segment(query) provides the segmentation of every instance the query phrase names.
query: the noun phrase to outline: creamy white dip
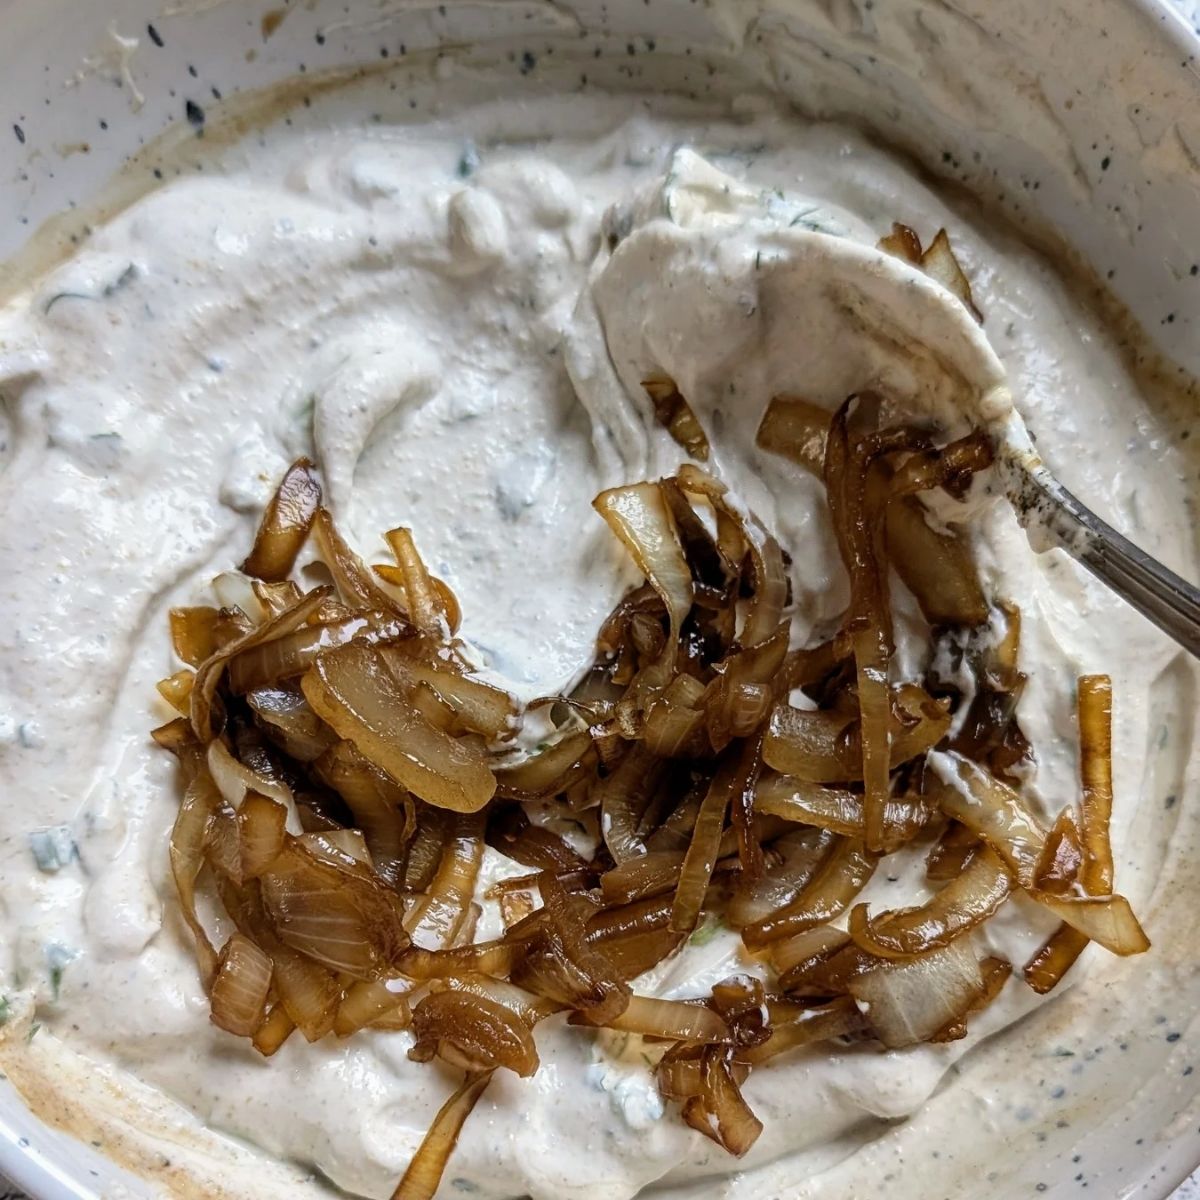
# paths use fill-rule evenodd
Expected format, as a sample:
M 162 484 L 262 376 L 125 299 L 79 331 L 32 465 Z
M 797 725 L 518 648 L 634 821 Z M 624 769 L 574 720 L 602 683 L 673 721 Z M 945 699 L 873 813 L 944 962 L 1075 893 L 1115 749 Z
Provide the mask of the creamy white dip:
M 433 123 L 294 130 L 281 123 L 225 153 L 218 167 L 171 181 L 95 232 L 85 249 L 0 311 L 0 391 L 6 400 L 0 504 L 0 903 L 5 914 L 0 977 L 12 1013 L 37 1005 L 33 1052 L 78 1072 L 81 1055 L 159 1088 L 211 1126 L 366 1196 L 387 1197 L 451 1084 L 450 1074 L 407 1060 L 407 1034 L 370 1034 L 311 1046 L 293 1037 L 270 1062 L 213 1027 L 167 874 L 166 841 L 177 803 L 172 764 L 147 737 L 168 716 L 152 686 L 172 669 L 165 610 L 211 599 L 211 579 L 244 557 L 263 502 L 289 461 L 304 452 L 318 459 L 336 517 L 364 555 L 384 558 L 381 531 L 403 522 L 463 604 L 465 633 L 487 668 L 525 699 L 566 685 L 590 659 L 595 628 L 629 580 L 626 564 L 589 502 L 604 485 L 671 470 L 682 452 L 655 424 L 636 384 L 651 370 L 666 370 L 692 401 L 715 447 L 716 468 L 791 553 L 798 641 L 841 612 L 847 592 L 816 480 L 752 445 L 768 397 L 790 389 L 831 405 L 872 383 L 923 409 L 942 376 L 898 348 L 957 336 L 929 288 L 893 314 L 892 342 L 836 313 L 845 282 L 813 231 L 871 246 L 899 219 L 929 237 L 946 225 L 986 318 L 985 331 L 1044 456 L 1074 490 L 1153 553 L 1194 572 L 1180 468 L 1105 331 L 1040 258 L 960 204 L 949 204 L 900 161 L 845 128 L 805 124 L 750 96 L 725 109 L 662 107 L 638 97 L 565 96 L 471 106 Z M 795 1178 L 870 1149 L 879 1124 L 914 1112 L 971 1047 L 1039 1002 L 1014 982 L 961 1042 L 888 1053 L 873 1047 L 789 1057 L 753 1073 L 745 1093 L 767 1128 L 748 1159 L 736 1163 L 665 1111 L 635 1039 L 540 1026 L 541 1070 L 529 1081 L 499 1073 L 473 1117 L 443 1184 L 447 1197 L 623 1200 L 660 1181 L 708 1195 L 703 1179 L 789 1156 Z M 971 538 L 988 591 L 1024 611 L 1022 724 L 1038 754 L 1028 793 L 1050 815 L 1077 795 L 1073 687 L 1080 671 L 1110 671 L 1116 687 L 1118 887 L 1137 904 L 1154 884 L 1157 842 L 1127 835 L 1145 770 L 1153 687 L 1173 649 L 1058 551 L 1035 556 L 1004 498 L 981 496 L 970 513 Z M 666 996 L 690 996 L 752 963 L 731 933 L 705 924 L 682 955 L 639 986 Z M 1020 966 L 1047 925 L 1018 898 L 978 939 Z M 865 895 L 876 907 L 918 902 L 924 893 L 921 861 L 878 872 Z M 924 638 L 914 604 L 897 584 L 902 677 L 922 673 Z M 941 393 L 938 411 L 976 405 L 984 392 Z M 897 1196 L 919 1192 L 917 1177 L 890 1185 Z M 484 886 L 507 867 L 490 856 Z

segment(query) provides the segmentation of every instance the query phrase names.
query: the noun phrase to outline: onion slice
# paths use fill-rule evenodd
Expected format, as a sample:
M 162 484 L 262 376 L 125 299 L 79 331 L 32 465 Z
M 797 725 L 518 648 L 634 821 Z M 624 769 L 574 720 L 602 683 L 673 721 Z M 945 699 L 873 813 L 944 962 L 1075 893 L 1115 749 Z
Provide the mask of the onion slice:
M 880 1040 L 889 1048 L 899 1048 L 927 1041 L 950 1023 L 963 1018 L 984 993 L 984 984 L 978 961 L 966 941 L 962 939 L 900 963 L 888 962 L 861 973 L 849 981 L 848 988 Z
M 372 873 L 347 855 L 338 860 L 326 855 L 319 857 L 293 837 L 261 880 L 264 907 L 277 935 L 285 944 L 329 968 L 358 978 L 374 978 L 393 969 L 410 942 L 401 922 L 398 902 Z
M 333 1033 L 340 1038 L 345 1038 L 366 1027 L 385 1028 L 390 1031 L 409 1027 L 411 1016 L 407 998 L 403 992 L 390 990 L 383 982 L 372 980 L 360 980 L 350 986 L 339 1002 L 333 1024 Z
M 707 436 L 686 399 L 682 396 L 673 380 L 662 376 L 655 376 L 643 380 L 642 385 L 652 402 L 658 423 L 667 429 L 673 439 L 691 456 L 701 461 L 707 461 L 709 456 L 709 444 Z
M 692 578 L 669 507 L 660 488 L 654 483 L 642 483 L 606 490 L 592 504 L 635 560 L 638 567 L 666 605 L 670 623 L 664 658 L 656 667 L 653 682 L 661 686 L 667 682 L 673 666 L 683 622 L 693 602 Z
M 392 1195 L 390 1200 L 433 1200 L 450 1157 L 456 1145 L 463 1126 L 491 1079 L 492 1071 L 485 1071 L 475 1075 L 468 1074 L 463 1083 L 442 1106 Z
M 302 679 L 302 689 L 311 706 L 340 736 L 352 741 L 360 752 L 397 782 L 432 805 L 458 812 L 477 812 L 494 794 L 496 782 L 481 750 L 431 727 L 414 709 L 376 648 L 356 642 L 320 655 L 313 667 Z
M 851 997 L 840 997 L 822 1005 L 800 1008 L 785 1021 L 772 1020 L 768 1039 L 738 1052 L 738 1060 L 757 1066 L 782 1054 L 834 1038 L 859 1033 L 865 1029 L 866 1021 Z
M 797 823 L 819 827 L 840 835 L 865 838 L 865 812 L 863 795 L 845 789 L 829 788 L 781 775 L 760 782 L 755 793 L 755 811 L 781 817 Z M 934 809 L 919 800 L 887 800 L 884 814 L 885 852 L 891 852 L 909 841 L 926 825 Z
M 889 959 L 905 959 L 945 946 L 981 924 L 995 913 L 1009 896 L 1014 886 L 1006 866 L 994 852 L 985 847 L 978 851 L 962 875 L 949 883 L 926 904 L 915 908 L 884 913 L 872 919 L 865 904 L 856 905 L 850 916 L 849 931 L 855 942 L 870 954 Z
M 446 989 L 432 991 L 414 1008 L 412 1025 L 415 1042 L 408 1055 L 413 1061 L 426 1062 L 437 1056 L 449 1064 L 470 1072 L 489 1071 L 503 1066 L 521 1077 L 530 1077 L 538 1069 L 539 1059 L 528 1023 L 514 1010 L 490 997 Z
M 780 395 L 772 399 L 765 412 L 756 435 L 757 445 L 766 450 L 779 454 L 804 467 L 818 476 L 822 475 L 826 439 L 832 415 L 830 411 L 798 396 Z
M 761 763 L 757 744 L 747 742 L 740 751 L 728 755 L 718 768 L 701 805 L 681 870 L 680 881 L 674 897 L 670 926 L 676 932 L 689 933 L 697 923 L 716 861 L 726 814 L 733 796 L 752 787 Z
M 685 1002 L 632 995 L 625 1010 L 601 1023 L 590 1020 L 584 1013 L 574 1013 L 568 1018 L 569 1024 L 593 1026 L 599 1024 L 612 1030 L 678 1041 L 701 1043 L 728 1043 L 732 1041 L 732 1032 L 724 1019 L 711 1009 Z
M 311 461 L 301 457 L 288 469 L 265 510 L 250 554 L 240 568 L 246 574 L 268 582 L 280 582 L 287 578 L 308 535 L 321 503 L 321 489 Z
M 263 1023 L 267 997 L 271 982 L 273 968 L 271 958 L 240 932 L 232 935 L 222 950 L 210 993 L 212 1022 L 221 1028 L 237 1036 L 252 1037 Z
M 776 939 L 798 933 L 836 918 L 849 906 L 874 873 L 879 858 L 869 852 L 860 839 L 842 838 L 804 889 L 791 903 L 742 930 L 743 941 L 750 948 L 761 948 Z
M 683 1116 L 690 1126 L 715 1141 L 736 1158 L 747 1154 L 761 1133 L 763 1126 L 746 1103 L 731 1073 L 729 1052 L 714 1046 L 705 1052 L 700 1073 L 700 1092 L 686 1101 L 683 1108 Z
M 484 845 L 484 814 L 456 814 L 450 838 L 444 850 L 441 862 L 427 892 L 407 915 L 405 923 L 413 941 L 423 948 L 433 950 L 442 949 L 453 944 L 466 921 L 483 857 Z

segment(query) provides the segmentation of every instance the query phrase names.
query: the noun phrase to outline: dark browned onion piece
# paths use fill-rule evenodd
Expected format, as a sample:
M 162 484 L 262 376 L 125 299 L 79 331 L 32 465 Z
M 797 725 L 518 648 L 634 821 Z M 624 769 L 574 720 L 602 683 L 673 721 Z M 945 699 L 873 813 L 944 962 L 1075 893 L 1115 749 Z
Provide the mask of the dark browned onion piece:
M 715 1141 L 736 1158 L 747 1153 L 762 1132 L 762 1124 L 747 1105 L 730 1070 L 730 1051 L 713 1046 L 705 1053 L 700 1074 L 700 1092 L 685 1102 L 683 1109 L 684 1120 L 695 1129 Z
M 215 608 L 202 606 L 173 608 L 169 612 L 170 631 L 174 650 L 180 659 L 193 668 L 198 667 L 215 653 L 218 647 L 217 638 L 217 623 L 220 611 Z
M 644 852 L 645 848 L 638 835 L 638 827 L 650 798 L 662 775 L 664 765 L 644 748 L 634 743 L 610 775 L 599 783 L 593 793 L 601 812 L 601 828 L 605 843 L 614 861 L 619 865 Z
M 877 866 L 878 857 L 867 851 L 861 839 L 842 838 L 805 887 L 793 901 L 770 915 L 744 928 L 742 932 L 743 940 L 749 948 L 760 948 L 778 938 L 788 936 L 827 922 L 841 914 L 865 886 Z
M 377 877 L 349 856 L 319 857 L 296 839 L 290 837 L 279 857 L 261 877 L 263 904 L 274 930 L 283 943 L 331 969 L 358 978 L 376 978 L 394 968 L 410 941 L 401 922 L 398 899 L 389 894 Z
M 884 962 L 857 975 L 848 982 L 849 990 L 860 1006 L 878 1037 L 888 1048 L 899 1048 L 928 1040 L 949 1024 L 965 1017 L 985 991 L 978 961 L 965 939 L 901 962 Z
M 436 1055 L 449 1064 L 471 1072 L 492 1070 L 503 1066 L 523 1078 L 532 1075 L 538 1069 L 539 1059 L 529 1027 L 517 1012 L 489 997 L 450 990 L 433 990 L 413 1010 L 412 1026 L 416 1041 L 408 1056 L 415 1061 L 428 1061 Z
M 492 1071 L 487 1071 L 474 1075 L 468 1074 L 463 1083 L 442 1106 L 392 1195 L 391 1200 L 433 1200 L 448 1161 L 456 1145 L 463 1126 L 491 1079 Z
M 780 394 L 772 399 L 765 412 L 756 436 L 757 444 L 764 449 L 779 454 L 804 467 L 819 477 L 822 473 L 825 454 L 825 443 L 832 415 L 830 411 L 800 397 Z
M 211 1019 L 216 1025 L 237 1036 L 252 1037 L 263 1023 L 268 991 L 270 987 L 273 967 L 271 959 L 242 933 L 234 933 L 221 951 L 216 974 L 211 987 Z
M 926 619 L 933 625 L 952 624 L 966 626 L 977 626 L 987 620 L 988 608 L 972 557 L 960 538 L 934 530 L 926 520 L 921 503 L 913 496 L 894 499 L 887 507 L 886 526 L 888 556 L 903 581 L 916 598 Z
M 673 439 L 693 457 L 706 462 L 709 455 L 709 443 L 703 429 L 690 406 L 680 393 L 674 381 L 661 376 L 644 379 L 642 385 L 653 403 L 656 419 L 671 435 Z
M 748 742 L 744 748 L 735 753 L 731 752 L 717 769 L 699 811 L 681 870 L 679 885 L 675 894 L 671 918 L 671 928 L 677 932 L 689 932 L 696 926 L 716 861 L 726 815 L 731 801 L 736 794 L 752 787 L 761 763 L 757 746 Z
M 321 503 L 321 489 L 311 461 L 301 457 L 288 469 L 265 510 L 250 554 L 240 568 L 247 574 L 269 582 L 284 581 L 290 573 L 297 557 L 306 540 Z
M 809 1007 L 801 1006 L 785 1020 L 772 1019 L 769 1038 L 757 1045 L 739 1051 L 738 1059 L 752 1065 L 758 1065 L 785 1053 L 837 1037 L 860 1033 L 867 1023 L 851 997 L 840 997 L 822 1005 Z
M 477 812 L 491 798 L 497 784 L 481 749 L 436 730 L 416 712 L 376 648 L 355 642 L 320 655 L 301 683 L 310 705 L 340 736 L 350 740 L 365 757 L 414 794 L 436 806 L 458 812 Z
M 670 1040 L 697 1043 L 727 1043 L 732 1041 L 732 1031 L 720 1015 L 707 1008 L 678 1001 L 633 995 L 622 1012 L 605 1020 L 602 1024 L 609 1029 Z M 591 1026 L 601 1024 L 580 1013 L 570 1015 L 569 1024 Z
M 1006 867 L 996 854 L 986 847 L 980 848 L 962 874 L 950 882 L 930 901 L 920 907 L 883 913 L 871 920 L 866 904 L 857 905 L 850 915 L 849 931 L 856 943 L 868 952 L 883 958 L 904 959 L 947 945 L 979 925 L 995 913 L 1013 890 L 1013 883 Z
M 891 652 L 890 610 L 887 591 L 886 563 L 880 563 L 880 546 L 866 497 L 871 458 L 859 443 L 852 445 L 848 428 L 849 414 L 858 397 L 852 397 L 839 408 L 832 421 L 826 447 L 824 474 L 829 507 L 842 559 L 850 579 L 851 601 L 845 624 L 855 655 L 860 719 L 862 775 L 865 786 L 866 848 L 881 851 L 885 842 L 884 807 L 889 791 L 890 747 L 891 742 L 888 668 Z
M 727 907 L 726 916 L 733 928 L 742 928 L 756 923 L 787 907 L 803 892 L 830 853 L 837 839 L 831 834 L 820 829 L 794 830 L 781 836 L 771 846 L 771 861 L 761 877 L 755 881 L 740 879 Z

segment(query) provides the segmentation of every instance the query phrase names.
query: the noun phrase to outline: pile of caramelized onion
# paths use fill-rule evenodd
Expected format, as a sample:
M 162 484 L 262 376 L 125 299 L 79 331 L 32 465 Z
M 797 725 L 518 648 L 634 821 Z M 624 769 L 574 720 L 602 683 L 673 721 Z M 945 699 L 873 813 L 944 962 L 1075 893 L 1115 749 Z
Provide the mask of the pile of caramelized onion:
M 797 398 L 777 397 L 759 429 L 759 444 L 818 473 L 851 587 L 848 611 L 817 645 L 790 646 L 788 559 L 775 539 L 711 475 L 688 463 L 674 477 L 606 490 L 594 506 L 645 576 L 602 624 L 594 666 L 572 694 L 538 702 L 553 735 L 524 758 L 512 748 L 523 716 L 510 696 L 472 673 L 453 593 L 428 571 L 407 528 L 386 535 L 396 562 L 367 567 L 335 530 L 311 463 L 297 461 L 270 502 L 243 571 L 216 581 L 223 606 L 172 610 L 173 647 L 186 666 L 159 686 L 180 715 L 153 735 L 178 757 L 186 786 L 170 842 L 171 867 L 217 1025 L 271 1056 L 294 1031 L 307 1039 L 407 1029 L 414 1061 L 438 1059 L 464 1072 L 393 1194 L 397 1200 L 432 1197 L 463 1124 L 495 1071 L 537 1072 L 536 1025 L 563 1012 L 571 1026 L 641 1035 L 664 1097 L 679 1102 L 685 1122 L 739 1156 L 762 1130 L 740 1089 L 752 1069 L 817 1042 L 830 1052 L 871 1039 L 888 1048 L 955 1040 L 1008 983 L 1012 964 L 978 954 L 971 936 L 1017 892 L 1048 909 L 1061 924 L 1022 973 L 1039 993 L 1053 988 L 1090 940 L 1124 956 L 1149 945 L 1126 900 L 1112 893 L 1111 687 L 1102 675 L 1079 680 L 1082 796 L 1047 829 L 1022 796 L 1023 765 L 1033 753 L 1020 728 L 1019 611 L 983 590 L 965 541 L 928 523 L 920 495 L 939 489 L 961 498 L 992 457 L 979 433 L 942 445 L 914 426 L 877 427 L 878 402 L 864 394 L 832 415 Z M 738 931 L 753 967 L 686 1001 L 639 993 L 638 977 L 677 953 L 703 918 Z M 889 578 L 892 568 L 918 601 L 930 629 L 930 662 L 949 657 L 975 681 L 967 696 L 940 674 L 896 683 Z M 901 850 L 926 854 L 930 899 L 916 908 L 872 912 L 856 899 L 882 862 Z M 475 941 L 485 845 L 524 868 L 492 889 L 507 931 L 493 940 Z M 198 889 L 216 893 L 233 931 L 219 948 L 197 912 Z M 696 451 L 695 422 L 674 386 L 657 379 L 650 387 Z M 303 591 L 294 581 L 296 558 L 311 537 L 330 583 Z M 599 831 L 587 853 L 555 832 L 567 820 Z

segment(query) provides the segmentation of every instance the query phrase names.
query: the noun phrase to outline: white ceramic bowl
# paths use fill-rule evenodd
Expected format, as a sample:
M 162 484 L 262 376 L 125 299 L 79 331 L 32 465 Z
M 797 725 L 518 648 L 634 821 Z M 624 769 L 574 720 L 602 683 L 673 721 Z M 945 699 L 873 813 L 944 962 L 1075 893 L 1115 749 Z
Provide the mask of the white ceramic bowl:
M 757 61 L 809 113 L 853 118 L 999 209 L 1053 255 L 1072 249 L 1103 279 L 1169 359 L 1200 376 L 1200 43 L 1174 12 L 1149 0 L 692 0 L 350 0 L 5 0 L 0 55 L 6 155 L 0 186 L 0 257 L 15 253 L 42 222 L 65 211 L 54 238 L 79 236 L 102 195 L 115 199 L 144 182 L 147 167 L 135 163 L 115 190 L 107 182 L 142 146 L 172 127 L 187 133 L 186 102 L 204 107 L 297 74 L 381 61 L 381 47 L 451 48 L 501 35 L 574 40 L 580 27 L 655 43 L 659 55 L 690 47 Z M 1195 759 L 1187 745 L 1141 803 L 1158 808 L 1168 790 L 1177 797 L 1160 883 L 1148 916 L 1156 951 L 1145 964 L 1107 966 L 1098 984 L 1073 989 L 1030 1020 L 1045 1045 L 1068 1034 L 1085 1006 L 1102 1004 L 1115 1039 L 1076 1051 L 1100 1062 L 1076 1080 L 1070 1120 L 1029 1120 L 982 1089 L 963 1114 L 965 1150 L 940 1175 L 937 1195 L 1163 1197 L 1200 1161 L 1200 1074 L 1190 1070 L 1200 983 L 1193 947 L 1196 902 Z M 0 1170 L 39 1200 L 163 1194 L 123 1173 L 90 1148 L 37 1122 L 6 1081 L 0 1084 Z M 897 1162 L 922 1151 L 919 1117 L 884 1136 Z M 1072 1076 L 1070 1054 L 1030 1058 L 1029 1071 L 1049 1084 Z M 872 1195 L 848 1172 L 842 1196 Z M 952 48 L 933 71 L 927 51 L 938 43 Z M 640 54 L 634 74 L 646 80 L 650 57 Z M 987 1044 L 971 1057 L 988 1067 Z

